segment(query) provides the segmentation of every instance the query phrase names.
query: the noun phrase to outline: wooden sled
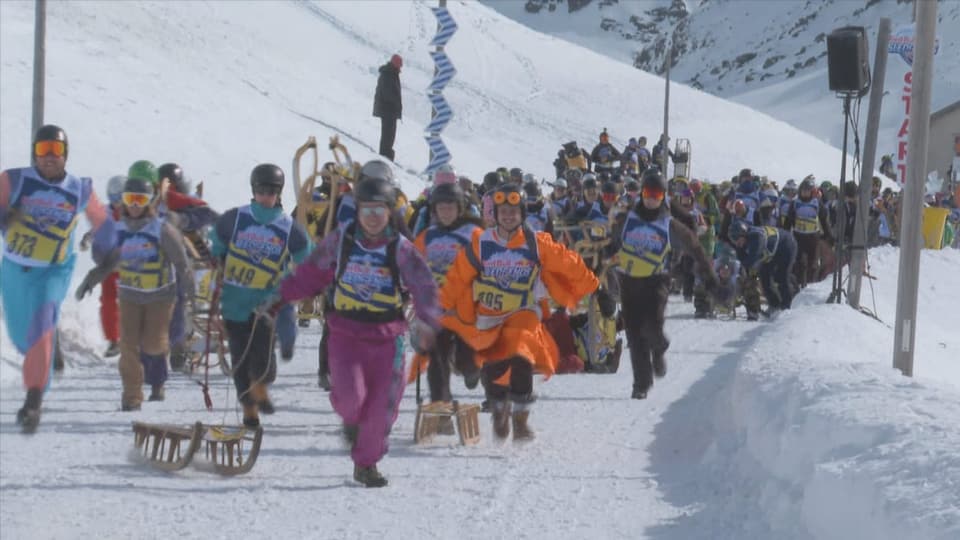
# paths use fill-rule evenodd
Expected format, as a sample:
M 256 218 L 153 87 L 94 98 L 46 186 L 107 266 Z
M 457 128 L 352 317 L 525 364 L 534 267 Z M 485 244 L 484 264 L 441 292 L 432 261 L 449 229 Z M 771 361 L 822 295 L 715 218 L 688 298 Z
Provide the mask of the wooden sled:
M 478 443 L 480 438 L 479 423 L 479 414 L 480 406 L 476 404 L 462 406 L 455 400 L 451 402 L 434 402 L 427 404 L 419 403 L 415 420 L 414 433 L 415 442 L 419 444 L 431 440 L 433 436 L 439 433 L 439 426 L 442 418 L 448 418 L 452 419 L 462 445 L 472 445 Z
M 197 421 L 193 426 L 150 424 L 139 422 L 134 422 L 135 445 L 153 467 L 169 472 L 181 470 L 190 465 L 202 444 L 205 449 L 204 454 L 216 473 L 226 476 L 240 475 L 249 472 L 256 463 L 262 441 L 263 427 L 252 430 L 242 427 L 216 425 L 206 426 Z

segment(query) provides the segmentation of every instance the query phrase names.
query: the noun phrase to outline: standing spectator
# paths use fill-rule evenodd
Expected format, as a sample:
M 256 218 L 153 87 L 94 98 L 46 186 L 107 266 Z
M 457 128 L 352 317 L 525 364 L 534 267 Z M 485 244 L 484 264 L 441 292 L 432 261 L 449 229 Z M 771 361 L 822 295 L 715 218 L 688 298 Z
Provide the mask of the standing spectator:
M 397 120 L 402 118 L 402 104 L 401 87 L 399 79 L 399 74 L 403 64 L 402 56 L 394 53 L 389 62 L 379 68 L 379 76 L 376 89 L 373 112 L 373 116 L 381 119 L 381 133 L 379 149 L 379 154 L 393 161 L 395 156 L 393 147 L 395 141 Z

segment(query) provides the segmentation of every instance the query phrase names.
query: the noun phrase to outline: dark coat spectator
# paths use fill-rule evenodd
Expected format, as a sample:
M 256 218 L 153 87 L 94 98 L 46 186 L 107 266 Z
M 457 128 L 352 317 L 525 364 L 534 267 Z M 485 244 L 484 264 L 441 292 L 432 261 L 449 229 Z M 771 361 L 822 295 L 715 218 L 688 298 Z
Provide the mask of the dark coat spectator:
M 379 68 L 379 75 L 374 99 L 373 116 L 381 119 L 381 133 L 379 154 L 393 161 L 395 154 L 393 147 L 395 141 L 397 120 L 402 118 L 402 102 L 401 87 L 399 79 L 399 74 L 403 64 L 402 58 L 395 53 L 388 62 Z

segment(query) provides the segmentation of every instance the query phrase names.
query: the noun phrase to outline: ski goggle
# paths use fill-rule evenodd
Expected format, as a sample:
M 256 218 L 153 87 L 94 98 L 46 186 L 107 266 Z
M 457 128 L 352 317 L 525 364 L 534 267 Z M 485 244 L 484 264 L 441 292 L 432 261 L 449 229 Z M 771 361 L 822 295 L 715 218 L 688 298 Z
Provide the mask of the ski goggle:
M 122 203 L 128 207 L 143 208 L 149 205 L 152 198 L 149 194 L 129 192 L 124 192 L 121 196 Z
M 520 206 L 522 199 L 520 192 L 507 192 L 499 191 L 494 193 L 493 200 L 496 205 L 500 205 L 507 204 L 515 206 Z
M 282 191 L 282 187 L 270 185 L 258 185 L 253 188 L 254 194 L 263 195 L 279 195 Z
M 618 199 L 619 195 L 615 193 L 603 193 L 602 196 L 603 201 L 608 202 L 614 202 Z
M 357 209 L 360 217 L 370 218 L 368 217 L 384 217 L 388 214 L 388 209 L 384 206 L 373 206 L 371 207 L 364 207 Z
M 659 188 L 653 187 L 644 187 L 641 191 L 642 198 L 648 199 L 663 199 L 665 194 L 664 190 Z
M 48 155 L 52 153 L 55 157 L 63 157 L 66 152 L 66 144 L 62 141 L 57 141 L 49 140 L 47 141 L 39 141 L 34 144 L 34 155 L 39 157 Z

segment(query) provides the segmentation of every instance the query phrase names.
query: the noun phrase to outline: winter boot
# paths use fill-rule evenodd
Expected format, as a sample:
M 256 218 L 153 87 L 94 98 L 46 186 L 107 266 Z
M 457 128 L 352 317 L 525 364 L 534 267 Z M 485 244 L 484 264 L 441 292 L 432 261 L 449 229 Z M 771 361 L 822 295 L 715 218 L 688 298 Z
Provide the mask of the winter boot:
M 298 320 L 298 326 L 301 328 L 308 328 L 310 325 L 310 319 L 306 318 L 302 318 Z
M 517 405 L 512 415 L 513 433 L 513 437 L 514 441 L 523 441 L 532 440 L 535 436 L 534 431 L 528 426 L 529 410 L 529 403 L 521 405 Z
M 112 341 L 108 343 L 108 347 L 103 354 L 105 358 L 109 358 L 119 356 L 120 350 L 119 342 Z
M 377 488 L 386 486 L 388 482 L 386 478 L 379 473 L 375 465 L 368 467 L 360 467 L 359 465 L 355 465 L 354 472 L 354 480 L 369 488 Z
M 287 346 L 281 346 L 281 359 L 285 362 L 289 362 L 293 359 L 294 353 L 294 347 L 292 343 Z
M 608 373 L 616 373 L 618 370 L 622 353 L 623 343 L 623 338 L 618 338 L 615 343 L 615 346 L 611 354 L 608 358 L 606 365 Z
M 189 353 L 185 351 L 173 351 L 170 355 L 170 368 L 173 370 L 182 370 L 186 364 L 189 357 Z
M 165 393 L 163 384 L 156 385 L 151 385 L 151 392 L 148 397 L 148 401 L 164 401 Z
M 463 373 L 464 381 L 466 388 L 471 390 L 476 388 L 480 381 L 481 375 L 480 370 L 471 371 Z
M 17 424 L 21 426 L 22 433 L 27 434 L 31 434 L 35 432 L 39 424 L 40 418 L 40 412 L 43 393 L 43 389 L 28 389 L 23 407 L 17 412 L 16 419 Z
M 633 390 L 631 396 L 632 399 L 636 399 L 641 400 L 646 399 L 647 395 L 647 390 L 640 387 L 634 384 Z
M 141 410 L 141 404 L 139 403 L 122 402 L 121 403 L 121 411 L 126 412 L 130 412 L 137 411 Z
M 250 429 L 255 429 L 260 426 L 259 413 L 259 406 L 255 403 L 243 403 L 242 407 L 243 409 L 243 422 L 244 426 Z
M 259 412 L 267 415 L 274 414 L 275 410 L 274 406 L 271 401 L 268 394 L 266 385 L 262 383 L 252 383 L 249 391 L 251 397 L 258 406 Z
M 505 400 L 491 400 L 492 420 L 494 433 L 498 439 L 504 439 L 508 437 L 510 433 L 510 418 L 511 412 L 510 401 Z

